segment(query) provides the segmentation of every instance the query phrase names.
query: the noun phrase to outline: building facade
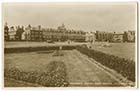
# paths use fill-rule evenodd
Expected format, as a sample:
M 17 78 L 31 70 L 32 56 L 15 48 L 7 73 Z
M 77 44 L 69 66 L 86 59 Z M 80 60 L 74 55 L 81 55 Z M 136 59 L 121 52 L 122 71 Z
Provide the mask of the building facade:
M 25 39 L 26 41 L 30 41 L 31 39 L 31 33 L 30 35 L 31 31 L 31 25 L 29 25 L 25 28 L 24 33 Z
M 10 31 L 9 29 L 7 25 L 8 24 L 5 24 L 4 29 L 4 39 L 7 40 L 15 40 L 22 41 L 20 40 L 31 41 L 62 41 L 68 41 L 83 42 L 87 41 L 88 42 L 100 41 L 101 42 L 135 42 L 135 31 L 126 31 L 123 33 L 117 34 L 119 33 L 112 32 L 100 31 L 92 32 L 88 33 L 81 30 L 75 30 L 71 29 L 71 30 L 66 28 L 64 24 L 61 24 L 63 25 L 57 27 L 56 29 L 52 28 L 41 28 L 40 24 L 38 27 L 33 27 L 30 25 L 28 25 L 24 30 L 24 27 L 21 27 L 19 26 L 15 28 L 13 27 L 14 26 L 10 27 Z
M 124 34 L 123 39 L 124 37 L 124 42 L 135 42 L 135 31 L 132 31 L 128 30 L 130 31 L 125 31 Z
M 9 30 L 8 25 L 9 24 L 5 23 L 4 30 L 4 40 L 7 41 L 9 40 Z
M 10 26 L 9 35 L 9 40 L 12 40 L 10 41 L 15 40 L 16 40 L 16 31 L 13 25 L 11 28 Z
M 85 40 L 86 42 L 90 42 L 94 43 L 96 39 L 95 33 L 93 32 L 88 32 L 87 31 Z
M 23 27 L 17 26 L 16 29 L 16 39 L 17 41 L 21 41 L 22 39 L 22 34 L 24 31 L 24 27 L 22 26 Z
M 128 31 L 127 34 L 128 42 L 135 42 L 135 31 Z
M 43 29 L 42 36 L 43 34 L 43 41 L 52 40 L 52 34 L 51 30 L 53 29 L 48 28 L 47 29 Z
M 114 33 L 113 40 L 113 42 L 123 42 L 123 35 L 125 34 L 121 33 L 116 33 L 118 34 Z
M 85 32 L 78 30 L 80 31 L 72 30 L 68 30 L 66 29 L 64 24 L 61 25 L 63 26 L 58 26 L 58 28 L 56 29 L 49 28 L 45 29 L 43 29 L 43 40 L 45 41 L 49 40 L 58 41 L 65 41 L 69 40 L 74 41 L 79 41 L 80 42 L 85 41 Z
M 96 36 L 96 41 L 108 42 L 106 41 L 111 42 L 114 40 L 112 40 L 114 35 L 114 33 L 112 32 L 99 31 L 98 32 L 97 30 L 95 34 Z
M 43 39 L 43 32 L 41 28 L 41 26 L 37 26 L 39 27 L 32 27 L 30 31 L 30 40 L 33 41 L 42 41 Z

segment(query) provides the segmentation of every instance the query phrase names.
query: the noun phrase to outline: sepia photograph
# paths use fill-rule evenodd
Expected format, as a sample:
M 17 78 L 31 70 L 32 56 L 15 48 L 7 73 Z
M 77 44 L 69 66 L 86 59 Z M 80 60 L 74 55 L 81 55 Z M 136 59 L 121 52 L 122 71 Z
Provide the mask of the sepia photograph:
M 54 87 L 136 87 L 137 85 L 137 22 L 137 2 L 98 2 L 86 3 L 70 2 L 72 3 L 64 2 L 55 3 L 45 2 L 36 3 L 34 2 L 6 2 L 2 4 L 2 21 L 3 61 L 3 77 L 2 79 L 4 88 L 13 87 Z

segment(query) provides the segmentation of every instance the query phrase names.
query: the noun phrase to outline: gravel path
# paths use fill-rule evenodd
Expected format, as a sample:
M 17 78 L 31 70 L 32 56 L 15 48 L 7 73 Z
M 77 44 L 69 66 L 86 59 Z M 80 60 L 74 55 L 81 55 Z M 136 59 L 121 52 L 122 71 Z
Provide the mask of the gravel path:
M 111 76 L 106 72 L 105 71 L 105 70 L 99 67 L 98 66 L 97 64 L 89 62 L 92 61 L 87 57 L 82 54 L 76 50 L 72 50 L 74 51 L 65 51 L 64 53 L 66 57 L 64 57 L 68 59 L 67 60 L 65 59 L 63 60 L 65 63 L 67 67 L 68 78 L 71 86 L 75 86 L 76 85 L 81 86 L 79 85 L 96 86 L 104 86 L 108 85 L 109 86 L 118 86 L 122 85 L 118 83 L 118 81 Z

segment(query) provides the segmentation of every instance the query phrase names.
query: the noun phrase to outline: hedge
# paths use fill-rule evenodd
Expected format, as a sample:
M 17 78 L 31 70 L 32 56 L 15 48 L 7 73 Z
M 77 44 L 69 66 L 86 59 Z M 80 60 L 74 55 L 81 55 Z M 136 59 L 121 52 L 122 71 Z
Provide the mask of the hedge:
M 118 57 L 119 56 L 110 55 L 96 50 L 90 49 L 86 47 L 79 46 L 78 45 L 77 50 L 86 55 L 94 59 L 96 59 L 94 60 L 102 64 L 103 64 L 103 65 L 115 70 L 119 73 L 121 74 L 129 80 L 133 81 L 134 83 L 135 81 L 135 62 L 132 60 L 127 59 Z
M 34 47 L 22 47 L 8 48 L 4 48 L 4 53 L 15 53 L 28 52 L 40 51 L 49 50 L 58 50 L 59 48 L 59 46 L 55 45 L 57 46 L 48 46 Z M 63 45 L 62 48 L 64 50 L 71 50 L 76 48 L 76 46 L 68 45 Z
M 66 67 L 64 63 L 62 62 L 53 61 L 51 62 L 47 65 L 47 72 L 45 72 L 39 73 L 35 71 L 29 72 L 25 72 L 20 70 L 16 68 L 6 69 L 4 71 L 4 77 L 12 78 L 17 80 L 21 80 L 23 81 L 37 84 L 48 87 L 59 87 L 68 86 L 68 82 L 67 78 Z

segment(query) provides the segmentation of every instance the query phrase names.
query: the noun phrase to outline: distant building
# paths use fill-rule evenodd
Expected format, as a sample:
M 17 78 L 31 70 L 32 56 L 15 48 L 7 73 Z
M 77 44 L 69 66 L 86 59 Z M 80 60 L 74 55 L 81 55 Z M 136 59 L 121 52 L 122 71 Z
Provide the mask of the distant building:
M 125 31 L 124 34 L 124 42 L 135 42 L 135 31 L 132 31 L 128 30 L 130 31 Z
M 25 28 L 24 32 L 25 32 L 23 36 L 25 36 L 25 40 L 28 41 L 32 40 L 31 39 L 31 25 L 29 25 Z
M 113 40 L 113 42 L 123 42 L 123 35 L 125 34 L 121 33 L 114 33 Z
M 128 31 L 128 42 L 135 42 L 135 31 Z
M 24 27 L 22 26 L 23 27 L 18 26 L 16 32 L 16 40 L 21 41 L 22 39 L 22 34 L 24 31 Z
M 30 25 L 28 25 L 25 29 L 25 30 L 22 34 L 22 40 L 31 41 L 42 41 L 43 40 L 43 36 L 42 33 L 43 35 L 42 29 L 40 25 L 37 27 L 33 27 Z
M 112 32 L 99 31 L 96 31 L 95 35 L 96 33 L 96 41 L 107 42 L 105 41 L 112 42 L 113 40 L 112 41 L 114 33 Z
M 26 40 L 26 32 L 24 31 L 21 36 L 21 40 L 24 40 L 22 41 Z
M 9 40 L 9 30 L 8 25 L 9 24 L 5 23 L 4 30 L 4 40 L 7 41 Z
M 41 26 L 37 26 L 39 27 L 32 27 L 30 31 L 30 40 L 33 41 L 42 41 L 43 39 L 43 32 L 41 28 Z
M 87 32 L 86 35 L 85 41 L 94 43 L 96 39 L 95 33 L 93 32 Z
M 14 26 L 12 26 L 11 28 L 10 26 L 9 35 L 9 40 L 16 40 L 16 29 L 15 31 Z
M 27 26 L 23 32 L 22 32 L 21 36 L 19 36 L 17 37 L 22 39 L 20 40 L 33 41 L 49 41 L 47 40 L 56 41 L 69 41 L 67 40 L 72 41 L 76 41 L 80 42 L 85 41 L 86 36 L 85 35 L 86 33 L 84 31 L 80 30 L 70 30 L 66 29 L 64 24 L 63 23 L 60 27 L 59 25 L 57 29 L 49 28 L 41 28 L 41 26 L 35 27 L 31 27 L 31 25 L 28 25 L 28 28 Z M 20 29 L 21 28 L 17 28 L 18 31 L 16 35 L 20 35 L 19 31 Z
M 42 33 L 43 37 L 43 41 L 52 40 L 53 40 L 54 34 L 53 34 L 55 30 L 56 32 L 56 29 L 48 28 L 46 29 L 41 30 L 44 31 Z
M 77 30 L 78 31 L 74 30 L 68 30 L 66 29 L 64 24 L 61 25 L 63 26 L 58 26 L 58 28 L 56 29 L 49 28 L 45 29 L 43 29 L 43 40 L 45 41 L 49 40 L 58 41 L 69 41 L 67 40 L 76 41 L 80 41 L 78 42 L 83 41 L 85 41 L 85 32 L 84 32 L 80 30 L 79 31 Z
M 58 26 L 57 30 L 60 31 L 66 31 L 66 28 L 64 24 L 60 25 L 62 26 Z
M 67 36 L 68 30 L 66 28 L 64 24 L 62 24 L 62 25 L 57 27 L 57 29 L 55 33 L 53 33 L 54 35 L 53 34 L 53 39 L 59 41 L 64 41 L 68 40 L 68 34 Z M 57 34 L 57 35 L 56 36 L 56 34 Z
M 85 41 L 86 36 L 86 32 L 79 30 L 80 31 L 76 30 L 78 31 L 74 30 L 76 31 L 73 30 L 71 31 L 69 31 L 68 34 L 68 39 L 72 41 L 83 42 Z
M 64 25 L 61 26 L 63 27 L 59 27 L 56 29 L 50 29 L 51 32 L 52 30 L 51 36 L 52 34 L 52 39 L 55 41 L 66 41 L 67 39 L 66 38 L 66 34 L 65 36 L 66 29 Z M 59 28 L 60 28 L 60 29 L 59 30 Z

